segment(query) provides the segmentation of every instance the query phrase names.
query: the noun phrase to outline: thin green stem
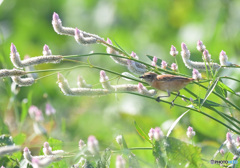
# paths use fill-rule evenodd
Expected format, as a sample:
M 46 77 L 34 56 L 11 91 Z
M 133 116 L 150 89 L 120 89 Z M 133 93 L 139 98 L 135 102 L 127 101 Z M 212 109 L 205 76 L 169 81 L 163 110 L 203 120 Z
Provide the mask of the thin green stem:
M 228 100 L 226 99 L 222 96 L 216 92 L 214 91 L 211 92 L 220 98 L 225 102 L 236 108 L 236 109 L 240 111 L 240 108 Z M 202 87 L 207 90 L 208 88 L 204 86 L 197 82 L 193 81 L 194 83 Z
M 178 104 L 174 104 L 174 106 L 180 107 L 186 109 L 194 111 L 204 115 L 214 120 L 224 126 L 236 133 L 239 134 L 240 134 L 240 132 L 232 128 L 226 124 L 219 120 L 199 110 L 189 107 L 183 106 Z M 143 97 L 151 99 L 156 100 L 155 98 L 144 95 L 138 94 L 140 93 L 128 92 L 124 92 L 127 93 L 140 96 Z M 161 100 L 161 102 L 171 105 L 172 105 L 172 102 L 164 101 L 166 100 Z
M 152 150 L 154 148 L 150 147 L 134 147 L 130 148 L 127 149 L 131 150 Z

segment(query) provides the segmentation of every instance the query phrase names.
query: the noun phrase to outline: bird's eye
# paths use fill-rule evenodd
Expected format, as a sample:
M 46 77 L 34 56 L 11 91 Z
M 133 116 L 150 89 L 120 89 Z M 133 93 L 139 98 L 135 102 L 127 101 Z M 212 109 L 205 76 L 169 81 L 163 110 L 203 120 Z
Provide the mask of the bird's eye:
M 151 75 L 146 75 L 147 78 L 151 78 Z

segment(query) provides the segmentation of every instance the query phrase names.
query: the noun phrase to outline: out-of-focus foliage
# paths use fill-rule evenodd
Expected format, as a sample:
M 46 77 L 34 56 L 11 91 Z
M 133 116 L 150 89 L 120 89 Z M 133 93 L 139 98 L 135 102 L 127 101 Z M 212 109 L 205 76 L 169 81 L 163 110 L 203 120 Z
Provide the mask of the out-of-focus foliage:
M 0 2 L 0 68 L 14 68 L 9 58 L 11 42 L 15 44 L 22 59 L 27 55 L 31 57 L 41 55 L 43 45 L 47 44 L 54 54 L 66 55 L 77 54 L 85 54 L 91 51 L 100 52 L 105 52 L 105 48 L 99 45 L 82 46 L 77 44 L 72 37 L 58 35 L 54 31 L 51 24 L 53 11 L 60 15 L 64 25 L 74 27 L 114 40 L 125 50 L 129 53 L 133 50 L 143 61 L 150 62 L 145 54 L 154 55 L 165 61 L 170 65 L 175 59 L 169 55 L 170 47 L 173 43 L 179 52 L 181 42 L 185 42 L 190 50 L 192 60 L 197 61 L 202 60 L 201 55 L 196 49 L 197 40 L 202 40 L 211 54 L 214 61 L 218 62 L 220 50 L 225 50 L 230 61 L 239 64 L 238 56 L 240 55 L 240 0 L 221 0 L 217 1 L 195 0 L 153 0 L 149 1 L 139 0 L 100 0 L 43 0 L 39 1 L 25 0 L 7 0 Z M 100 97 L 67 97 L 62 94 L 56 83 L 57 75 L 55 74 L 38 80 L 32 87 L 22 87 L 16 95 L 11 90 L 11 78 L 0 79 L 0 134 L 11 134 L 19 144 L 31 148 L 34 153 L 39 153 L 43 143 L 48 137 L 40 136 L 32 137 L 33 127 L 33 122 L 26 113 L 26 109 L 31 105 L 36 105 L 44 112 L 46 103 L 50 102 L 56 110 L 56 114 L 50 117 L 45 115 L 44 125 L 49 137 L 53 137 L 62 141 L 64 149 L 77 150 L 77 145 L 80 138 L 86 140 L 89 135 L 95 135 L 99 141 L 102 149 L 109 147 L 115 147 L 115 137 L 119 134 L 124 134 L 128 146 L 137 147 L 149 147 L 148 143 L 141 138 L 136 132 L 133 122 L 137 120 L 143 131 L 148 132 L 151 127 L 161 126 L 165 134 L 175 119 L 187 110 L 175 107 L 171 109 L 169 105 L 132 95 L 122 94 L 111 95 Z M 175 138 L 187 141 L 186 128 L 191 124 L 197 133 L 193 140 L 202 147 L 202 152 L 209 161 L 225 139 L 226 128 L 200 114 L 193 112 L 189 112 L 180 121 L 171 134 Z M 81 68 L 65 72 L 71 86 L 75 87 L 77 82 L 77 76 L 81 74 L 88 83 L 94 84 L 94 87 L 101 87 L 98 70 L 87 68 Z M 120 73 L 127 71 L 127 69 L 116 64 L 108 57 L 97 56 L 88 58 L 92 64 L 116 71 Z M 140 161 L 141 166 L 146 164 L 143 162 L 154 163 L 154 158 L 150 152 L 135 151 Z M 220 72 L 221 77 L 226 75 L 237 78 L 239 73 L 239 69 L 226 69 Z M 44 64 L 35 67 L 35 69 L 68 67 L 73 65 L 67 62 L 61 65 Z M 203 99 L 206 92 L 194 85 L 188 85 L 187 88 L 192 91 Z M 191 71 L 184 66 L 180 54 L 177 58 L 180 72 L 191 75 Z M 236 92 L 240 92 L 240 86 L 233 82 L 224 79 L 224 83 Z M 228 93 L 228 98 L 236 104 L 240 102 L 238 97 Z M 216 114 L 203 107 L 203 111 L 217 118 Z M 111 84 L 125 83 L 127 81 L 114 79 Z M 178 98 L 175 103 L 187 105 L 187 103 Z M 219 107 L 217 108 L 225 113 L 230 113 L 225 108 Z M 183 90 L 181 94 L 189 97 L 188 93 Z M 39 73 L 40 77 L 50 73 Z M 214 101 L 223 104 L 220 99 Z M 84 62 L 87 58 L 81 58 Z M 112 78 L 116 76 L 108 74 Z M 167 93 L 159 92 L 163 95 Z M 210 95 L 210 100 L 214 97 Z M 235 114 L 236 118 L 240 116 Z

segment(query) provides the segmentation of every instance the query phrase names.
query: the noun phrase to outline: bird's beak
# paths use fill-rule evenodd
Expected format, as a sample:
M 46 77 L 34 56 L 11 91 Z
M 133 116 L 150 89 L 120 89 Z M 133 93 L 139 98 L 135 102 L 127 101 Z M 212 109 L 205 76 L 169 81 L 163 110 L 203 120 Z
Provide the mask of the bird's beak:
M 139 76 L 139 78 L 144 78 L 144 76 Z

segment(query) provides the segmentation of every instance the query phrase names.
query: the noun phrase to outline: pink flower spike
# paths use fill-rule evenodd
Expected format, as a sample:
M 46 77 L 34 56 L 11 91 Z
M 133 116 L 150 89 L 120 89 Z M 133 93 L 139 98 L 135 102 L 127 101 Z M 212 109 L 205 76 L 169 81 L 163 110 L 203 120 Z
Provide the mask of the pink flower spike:
M 59 17 L 59 16 L 55 11 L 53 14 L 53 19 L 54 21 L 58 21 Z
M 143 90 L 144 86 L 143 87 L 142 83 L 138 83 L 138 89 Z
M 203 52 L 206 48 L 203 44 L 203 42 L 199 40 L 198 39 L 197 46 L 197 50 L 201 52 Z
M 211 60 L 211 56 L 208 51 L 209 50 L 204 50 L 203 53 L 204 60 L 207 62 L 210 62 Z
M 14 44 L 12 42 L 11 45 L 10 49 L 11 53 L 16 53 L 17 51 L 17 50 Z
M 106 74 L 104 70 L 101 70 L 100 73 L 100 77 L 105 78 L 106 76 Z
M 137 57 L 136 53 L 132 51 L 131 56 L 136 59 L 137 59 Z
M 158 141 L 163 138 L 164 134 L 163 136 L 163 133 L 159 127 L 156 127 L 154 130 L 154 138 L 157 142 Z
M 42 145 L 46 148 L 48 148 L 50 146 L 48 142 L 44 142 L 44 145 Z
M 187 51 L 188 49 L 185 43 L 183 43 L 182 42 L 181 47 L 183 51 Z
M 153 57 L 152 66 L 156 66 L 157 64 L 157 60 L 159 59 L 155 56 Z
M 88 141 L 87 144 L 89 152 L 93 154 L 94 155 L 98 153 L 99 151 L 99 147 L 97 139 L 96 140 L 95 136 L 92 135 L 88 137 Z
M 23 151 L 25 152 L 29 152 L 29 151 L 28 147 L 25 147 Z
M 187 134 L 188 138 L 193 138 L 191 137 L 195 136 L 195 131 L 193 131 L 193 128 L 189 126 L 187 130 Z
M 112 45 L 112 41 L 108 38 L 107 39 L 107 43 Z
M 222 149 L 218 152 L 223 156 L 224 156 L 225 152 L 224 149 Z
M 198 46 L 202 46 L 203 44 L 204 43 L 200 40 L 198 40 L 197 43 Z
M 162 61 L 161 63 L 161 67 L 162 69 L 166 69 L 167 68 L 167 64 L 166 61 Z
M 223 51 L 223 49 L 220 53 L 220 56 L 226 56 L 226 52 Z
M 116 168 L 125 168 L 126 161 L 125 163 L 125 161 L 121 155 L 118 155 L 116 159 Z
M 75 28 L 75 36 L 80 36 L 80 30 L 77 28 Z
M 236 139 L 236 141 L 240 146 L 240 138 L 239 135 Z
M 226 140 L 230 142 L 232 141 L 232 137 L 230 133 L 228 132 L 226 135 Z
M 79 141 L 79 150 L 80 150 L 84 149 L 82 148 L 86 146 L 83 140 L 81 138 Z
M 172 45 L 171 44 L 170 55 L 171 55 L 175 57 L 178 53 L 178 52 L 174 46 Z
M 47 116 L 48 114 L 48 116 L 52 114 L 55 114 L 56 112 L 56 111 L 50 103 L 47 103 L 46 105 L 45 112 Z
M 176 71 L 178 68 L 176 64 L 177 63 L 172 63 L 171 65 L 171 69 L 174 71 Z
M 197 69 L 193 69 L 192 74 L 192 78 L 194 78 L 196 80 L 200 80 L 202 78 L 201 74 Z
M 45 44 L 43 48 L 43 56 L 53 55 L 52 54 L 52 53 L 48 46 L 48 45 Z
M 153 140 L 154 134 L 154 129 L 152 127 L 149 131 L 148 135 L 150 140 Z
M 157 62 L 158 59 L 155 55 L 153 58 L 153 62 Z
M 49 49 L 48 45 L 45 44 L 43 48 L 43 50 L 48 51 Z

